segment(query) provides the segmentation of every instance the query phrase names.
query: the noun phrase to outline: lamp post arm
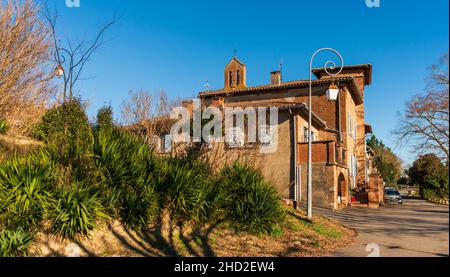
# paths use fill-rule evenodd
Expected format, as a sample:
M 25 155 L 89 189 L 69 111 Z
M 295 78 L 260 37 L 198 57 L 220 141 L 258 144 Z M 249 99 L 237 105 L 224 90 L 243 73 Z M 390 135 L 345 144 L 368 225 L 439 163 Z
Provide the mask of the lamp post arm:
M 332 70 L 336 69 L 336 63 L 332 61 L 327 61 L 324 66 L 325 73 L 332 77 L 339 75 L 342 71 L 344 67 L 344 60 L 341 54 L 336 50 L 332 48 L 321 48 L 314 52 L 314 53 L 311 57 L 309 65 L 309 81 L 308 110 L 309 108 L 308 117 L 308 164 L 307 168 L 308 172 L 307 177 L 307 199 L 308 203 L 307 208 L 308 219 L 311 220 L 313 216 L 312 211 L 312 200 L 313 196 L 312 181 L 312 86 L 313 64 L 314 60 L 318 53 L 325 51 L 330 51 L 336 54 L 340 58 L 341 65 L 337 73 L 332 73 L 328 70 Z

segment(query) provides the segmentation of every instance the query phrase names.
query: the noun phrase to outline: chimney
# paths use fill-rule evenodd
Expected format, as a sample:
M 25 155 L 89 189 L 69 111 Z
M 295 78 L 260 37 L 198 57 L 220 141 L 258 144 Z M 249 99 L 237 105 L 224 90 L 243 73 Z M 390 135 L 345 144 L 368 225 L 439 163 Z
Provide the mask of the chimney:
M 275 72 L 271 72 L 271 84 L 274 85 L 280 85 L 282 81 L 282 76 L 281 71 L 273 71 Z

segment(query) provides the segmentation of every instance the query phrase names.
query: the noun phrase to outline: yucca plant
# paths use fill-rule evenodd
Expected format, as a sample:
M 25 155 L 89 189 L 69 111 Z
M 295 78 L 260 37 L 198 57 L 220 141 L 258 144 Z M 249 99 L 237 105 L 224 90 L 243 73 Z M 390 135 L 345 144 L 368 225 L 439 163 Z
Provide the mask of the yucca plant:
M 149 187 L 136 190 L 137 189 L 131 189 L 128 193 L 124 194 L 121 200 L 121 206 L 120 215 L 123 222 L 128 226 L 134 228 L 141 228 L 146 226 L 150 224 L 156 217 L 159 211 L 158 199 L 158 195 Z
M 218 203 L 219 191 L 210 180 L 210 176 L 197 168 L 184 164 L 180 161 L 171 161 L 166 164 L 166 179 L 159 185 L 158 189 L 163 199 L 163 205 L 168 209 L 172 216 L 178 219 L 192 221 L 197 223 L 204 222 L 211 218 L 216 210 L 216 203 Z
M 4 134 L 9 130 L 9 126 L 8 122 L 4 119 L 0 118 L 0 134 Z
M 70 188 L 63 189 L 57 192 L 56 196 L 58 200 L 56 204 L 52 206 L 49 210 L 48 216 L 51 224 L 51 232 L 58 235 L 66 239 L 75 240 L 78 238 L 88 236 L 89 232 L 96 227 L 97 220 L 101 218 L 106 219 L 110 218 L 104 213 L 104 207 L 101 200 L 96 193 L 84 185 L 77 182 L 73 182 Z
M 50 192 L 48 184 L 50 180 L 51 169 L 48 163 L 37 158 L 39 154 L 34 154 L 26 158 L 21 158 L 16 155 L 9 160 L 0 165 L 0 221 L 9 228 L 16 228 L 20 227 L 28 230 L 38 225 L 43 218 L 46 207 L 52 202 L 52 196 Z M 46 154 L 42 154 L 44 158 Z
M 16 231 L 5 230 L 0 232 L 0 257 L 24 257 L 29 255 L 29 247 L 32 240 L 32 236 L 27 232 L 21 229 L 14 230 Z
M 285 214 L 280 202 L 279 196 L 273 186 L 264 179 L 260 172 L 246 165 L 235 163 L 233 165 L 225 167 L 222 171 L 219 178 L 218 183 L 223 189 L 225 195 L 223 203 L 225 214 L 234 229 L 238 231 L 243 231 L 260 234 L 268 234 L 276 225 L 284 220 Z

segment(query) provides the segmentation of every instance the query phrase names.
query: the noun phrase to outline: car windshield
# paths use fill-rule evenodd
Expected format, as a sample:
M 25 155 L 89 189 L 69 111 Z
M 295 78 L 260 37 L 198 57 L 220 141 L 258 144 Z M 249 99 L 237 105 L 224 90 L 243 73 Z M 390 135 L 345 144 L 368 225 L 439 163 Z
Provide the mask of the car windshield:
M 399 195 L 401 194 L 397 191 L 387 191 L 387 194 L 390 195 Z

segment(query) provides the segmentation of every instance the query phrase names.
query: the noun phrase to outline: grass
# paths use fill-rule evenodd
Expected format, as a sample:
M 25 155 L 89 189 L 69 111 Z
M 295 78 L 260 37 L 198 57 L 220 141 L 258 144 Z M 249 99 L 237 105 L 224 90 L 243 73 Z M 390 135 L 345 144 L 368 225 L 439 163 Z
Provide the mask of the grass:
M 322 224 L 318 223 L 312 225 L 312 229 L 319 234 L 325 237 L 329 238 L 333 238 L 338 239 L 342 237 L 342 233 L 338 231 L 335 229 L 326 227 Z

